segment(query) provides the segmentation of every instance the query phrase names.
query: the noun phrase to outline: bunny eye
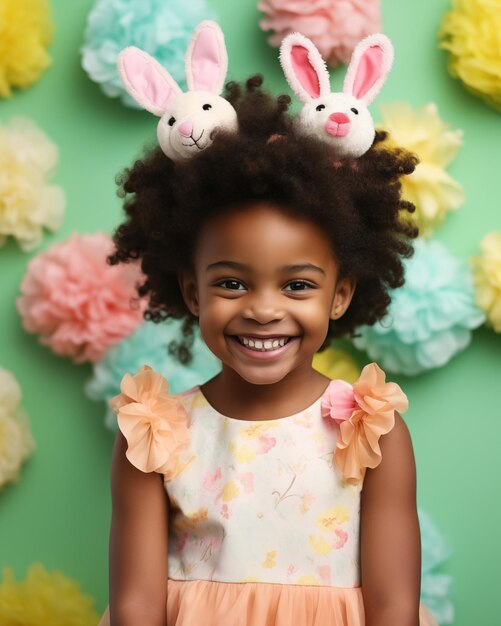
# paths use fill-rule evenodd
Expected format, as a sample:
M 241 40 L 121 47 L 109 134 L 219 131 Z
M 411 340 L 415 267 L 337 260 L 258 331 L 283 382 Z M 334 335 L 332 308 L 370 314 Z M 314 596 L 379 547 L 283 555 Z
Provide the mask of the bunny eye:
M 316 107 L 316 111 L 321 111 L 325 109 L 326 108 L 325 105 L 321 104 Z
M 350 110 L 356 115 L 358 115 L 359 112 L 358 111 L 356 108 L 351 108 Z
M 173 126 L 175 122 L 176 121 L 174 117 L 171 117 L 168 121 L 168 125 L 171 126 Z
M 204 104 L 202 108 L 203 108 L 204 111 L 208 111 L 208 110 L 212 109 L 212 105 L 210 104 Z

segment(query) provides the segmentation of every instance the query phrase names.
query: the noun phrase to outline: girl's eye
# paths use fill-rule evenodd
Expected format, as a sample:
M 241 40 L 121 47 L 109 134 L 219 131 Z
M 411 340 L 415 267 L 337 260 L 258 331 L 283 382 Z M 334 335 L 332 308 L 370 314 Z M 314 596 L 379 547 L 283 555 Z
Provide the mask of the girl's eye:
M 204 111 L 208 111 L 208 110 L 212 109 L 212 105 L 210 104 L 204 104 L 202 108 L 203 108 Z
M 225 280 L 218 283 L 217 286 L 223 287 L 224 289 L 233 290 L 245 290 L 245 286 L 239 281 L 231 279 L 227 279 L 229 280 Z
M 321 104 L 316 107 L 316 111 L 321 111 L 325 109 L 325 105 Z
M 171 126 L 173 126 L 175 122 L 176 121 L 174 117 L 171 117 L 168 121 L 168 125 Z
M 312 288 L 311 284 L 305 281 L 301 280 L 296 280 L 298 281 L 293 281 L 287 284 L 285 288 L 286 291 L 299 291 L 306 290 Z

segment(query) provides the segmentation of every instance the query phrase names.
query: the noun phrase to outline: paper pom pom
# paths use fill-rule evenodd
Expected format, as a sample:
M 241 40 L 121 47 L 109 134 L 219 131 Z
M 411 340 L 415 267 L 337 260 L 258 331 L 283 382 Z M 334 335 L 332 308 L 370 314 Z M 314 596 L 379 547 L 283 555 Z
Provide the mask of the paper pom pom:
M 408 104 L 381 105 L 382 121 L 380 127 L 390 133 L 388 144 L 396 144 L 416 154 L 420 160 L 413 173 L 401 179 L 403 198 L 413 203 L 416 207 L 415 213 L 406 215 L 405 219 L 411 219 L 419 229 L 420 236 L 430 235 L 442 222 L 448 212 L 457 208 L 463 203 L 464 197 L 461 185 L 451 177 L 445 170 L 462 144 L 462 130 L 450 130 L 439 115 L 435 104 L 430 103 L 414 111 Z
M 5 626 L 79 626 L 96 626 L 100 617 L 93 610 L 94 600 L 91 596 L 82 594 L 78 583 L 66 577 L 60 572 L 48 573 L 41 564 L 35 564 L 30 567 L 25 581 L 16 581 L 12 571 L 9 567 L 4 570 L 4 580 L 0 587 L 0 625 Z
M 126 92 L 119 77 L 116 65 L 116 59 L 119 52 L 127 46 L 135 46 L 150 54 L 163 65 L 182 88 L 186 87 L 185 74 L 185 54 L 195 26 L 203 20 L 213 17 L 204 0 L 115 0 L 97 0 L 88 17 L 84 46 L 82 48 L 82 65 L 91 79 L 100 85 L 103 92 L 110 97 L 120 97 L 125 105 L 135 108 L 141 108 Z
M 183 365 L 168 352 L 169 344 L 181 337 L 181 322 L 177 320 L 169 320 L 160 324 L 146 322 L 127 338 L 108 352 L 100 362 L 95 364 L 93 375 L 86 386 L 86 394 L 95 401 L 105 400 L 107 407 L 110 399 L 119 393 L 121 380 L 125 373 L 136 373 L 145 363 L 168 379 L 171 393 L 178 393 L 205 382 L 220 371 L 221 367 L 219 360 L 210 352 L 196 330 L 192 350 L 193 360 L 187 365 Z M 115 432 L 117 428 L 116 417 L 108 407 L 105 419 L 106 426 Z
M 468 345 L 471 339 L 471 330 L 481 325 L 485 318 L 483 312 L 476 308 L 472 277 L 465 262 L 451 256 L 440 242 L 419 240 L 415 244 L 415 256 L 405 261 L 405 285 L 391 293 L 392 301 L 387 316 L 373 326 L 363 326 L 356 330 L 361 335 L 353 340 L 356 347 L 367 351 L 371 359 L 378 361 L 383 368 L 393 372 L 414 375 L 445 364 L 457 353 Z
M 258 3 L 258 9 L 267 15 L 260 22 L 261 30 L 275 32 L 267 39 L 272 46 L 279 47 L 283 38 L 289 33 L 297 31 L 311 39 L 327 62 L 334 67 L 340 62 L 348 64 L 356 44 L 369 35 L 381 31 L 380 0 L 263 0 Z
M 71 357 L 75 363 L 99 360 L 107 350 L 135 330 L 141 324 L 146 302 L 137 299 L 135 288 L 142 280 L 142 275 L 138 267 L 134 264 L 113 266 L 107 265 L 106 259 L 113 249 L 111 239 L 103 233 L 80 235 L 75 233 L 66 242 L 55 244 L 31 261 L 21 284 L 21 295 L 16 302 L 26 331 L 39 334 L 39 340 L 57 354 Z
M 454 616 L 454 609 L 450 598 L 452 586 L 451 575 L 441 574 L 435 572 L 442 564 L 450 558 L 452 551 L 448 543 L 433 525 L 429 517 L 422 510 L 418 510 L 421 535 L 422 565 L 421 586 L 421 600 L 432 613 L 440 625 L 452 624 Z
M 355 361 L 351 356 L 339 349 L 329 347 L 324 350 L 316 354 L 313 359 L 313 368 L 329 378 L 333 380 L 340 379 L 352 383 L 356 381 L 360 375 L 360 370 Z
M 476 293 L 476 301 L 479 307 L 486 312 L 488 323 L 493 327 L 496 332 L 501 332 L 501 232 L 493 232 L 484 237 L 481 243 L 482 256 L 472 259 L 474 271 L 474 281 Z
M 51 59 L 45 48 L 52 41 L 53 26 L 49 13 L 49 5 L 48 0 L 3 0 L 0 9 L 0 97 L 10 97 L 12 87 L 24 88 L 35 82 L 50 63 Z
M 26 415 L 20 406 L 21 392 L 19 385 L 13 375 L 0 367 L 0 489 L 10 482 L 18 481 L 20 465 L 34 451 L 35 445 Z
M 14 237 L 25 252 L 35 248 L 41 241 L 44 228 L 54 231 L 61 225 L 65 204 L 64 193 L 60 187 L 47 184 L 47 180 L 53 172 L 58 160 L 58 152 L 56 147 L 40 129 L 29 119 L 14 118 L 7 126 L 0 126 L 0 170 L 2 174 L 0 178 L 0 246 L 4 245 L 8 236 Z
M 449 71 L 452 76 L 461 80 L 468 91 L 481 98 L 488 104 L 501 111 L 501 31 L 499 23 L 499 18 L 501 7 L 499 0 L 490 1 L 482 0 L 453 0 L 453 9 L 445 15 L 439 32 L 440 46 L 449 51 Z

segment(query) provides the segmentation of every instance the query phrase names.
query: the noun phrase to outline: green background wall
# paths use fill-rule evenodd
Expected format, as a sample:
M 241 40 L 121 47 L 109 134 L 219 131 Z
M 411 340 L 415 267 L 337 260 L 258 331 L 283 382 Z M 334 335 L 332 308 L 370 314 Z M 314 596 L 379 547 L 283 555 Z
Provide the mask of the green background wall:
M 107 547 L 110 512 L 109 469 L 113 437 L 103 426 L 103 406 L 90 402 L 83 394 L 83 385 L 92 371 L 88 365 L 77 366 L 53 355 L 22 330 L 14 302 L 29 258 L 12 242 L 0 250 L 0 366 L 11 370 L 20 381 L 38 449 L 22 470 L 21 481 L 0 493 L 0 567 L 11 566 L 23 578 L 30 563 L 39 561 L 80 581 L 84 590 L 95 595 L 99 612 L 107 604 Z M 498 591 L 499 579 L 501 508 L 499 497 L 501 413 L 499 397 L 501 337 L 483 328 L 474 333 L 472 345 L 445 367 L 413 379 L 395 377 L 409 395 L 411 406 L 407 419 L 414 441 L 418 472 L 418 502 L 452 543 L 455 553 L 445 569 L 454 576 L 455 626 L 493 626 L 501 624 L 501 595 Z M 55 181 L 66 189 L 68 205 L 64 226 L 54 235 L 46 237 L 40 251 L 55 241 L 65 240 L 71 232 L 111 231 L 120 219 L 120 206 L 115 194 L 114 177 L 154 135 L 155 121 L 149 114 L 132 111 L 103 95 L 81 70 L 79 49 L 92 0 L 53 0 L 56 37 L 51 49 L 54 63 L 38 83 L 0 104 L 0 120 L 3 124 L 15 115 L 31 116 L 60 148 L 61 160 Z M 463 184 L 467 199 L 464 207 L 449 217 L 437 236 L 453 253 L 464 258 L 477 252 L 479 240 L 490 230 L 501 230 L 499 147 L 501 143 L 501 117 L 467 92 L 447 75 L 445 54 L 438 49 L 436 35 L 441 17 L 449 7 L 449 0 L 418 2 L 407 0 L 382 0 L 385 31 L 394 41 L 397 61 L 378 102 L 408 101 L 415 107 L 434 100 L 443 118 L 454 128 L 464 129 L 464 145 L 449 171 Z M 259 29 L 255 0 L 209 0 L 225 30 L 230 59 L 229 78 L 241 78 L 260 70 L 273 90 L 289 92 L 280 71 L 276 51 L 267 45 L 265 36 Z M 334 72 L 334 85 L 341 86 L 343 69 Z M 372 108 L 377 118 L 377 102 Z

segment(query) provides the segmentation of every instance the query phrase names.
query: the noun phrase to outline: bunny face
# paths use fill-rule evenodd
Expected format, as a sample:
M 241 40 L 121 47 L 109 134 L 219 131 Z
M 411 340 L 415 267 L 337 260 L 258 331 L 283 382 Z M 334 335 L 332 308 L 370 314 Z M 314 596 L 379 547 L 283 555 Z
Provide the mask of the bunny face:
M 367 108 L 361 101 L 354 97 L 338 93 L 332 93 L 325 97 L 316 99 L 310 103 L 305 104 L 296 119 L 298 124 L 308 135 L 312 135 L 330 144 L 338 157 L 342 158 L 357 158 L 366 152 L 373 143 L 375 132 L 372 116 Z
M 158 123 L 157 134 L 159 144 L 163 152 L 172 160 L 176 160 L 189 158 L 210 145 L 218 129 L 237 131 L 237 116 L 235 110 L 226 100 L 209 92 L 200 91 L 181 94 L 169 105 Z
M 220 129 L 232 132 L 237 130 L 237 115 L 231 104 L 219 95 L 223 87 L 227 69 L 227 57 L 223 33 L 215 22 L 205 21 L 197 26 L 186 55 L 186 72 L 189 91 L 184 93 L 166 69 L 144 51 L 134 47 L 127 48 L 120 53 L 118 59 L 118 70 L 123 83 L 128 92 L 142 107 L 161 118 L 157 128 L 157 135 L 160 146 L 165 154 L 173 160 L 188 159 L 211 144 L 216 132 Z
M 296 123 L 306 134 L 314 136 L 332 145 L 334 155 L 339 158 L 357 158 L 365 153 L 372 145 L 375 134 L 374 122 L 367 106 L 375 97 L 384 83 L 391 68 L 393 57 L 393 48 L 390 41 L 383 34 L 372 35 L 358 44 L 354 51 L 344 83 L 343 92 L 331 93 L 329 75 L 322 57 L 312 42 L 299 33 L 292 33 L 283 40 L 280 51 L 280 59 L 287 81 L 304 105 L 296 119 Z

